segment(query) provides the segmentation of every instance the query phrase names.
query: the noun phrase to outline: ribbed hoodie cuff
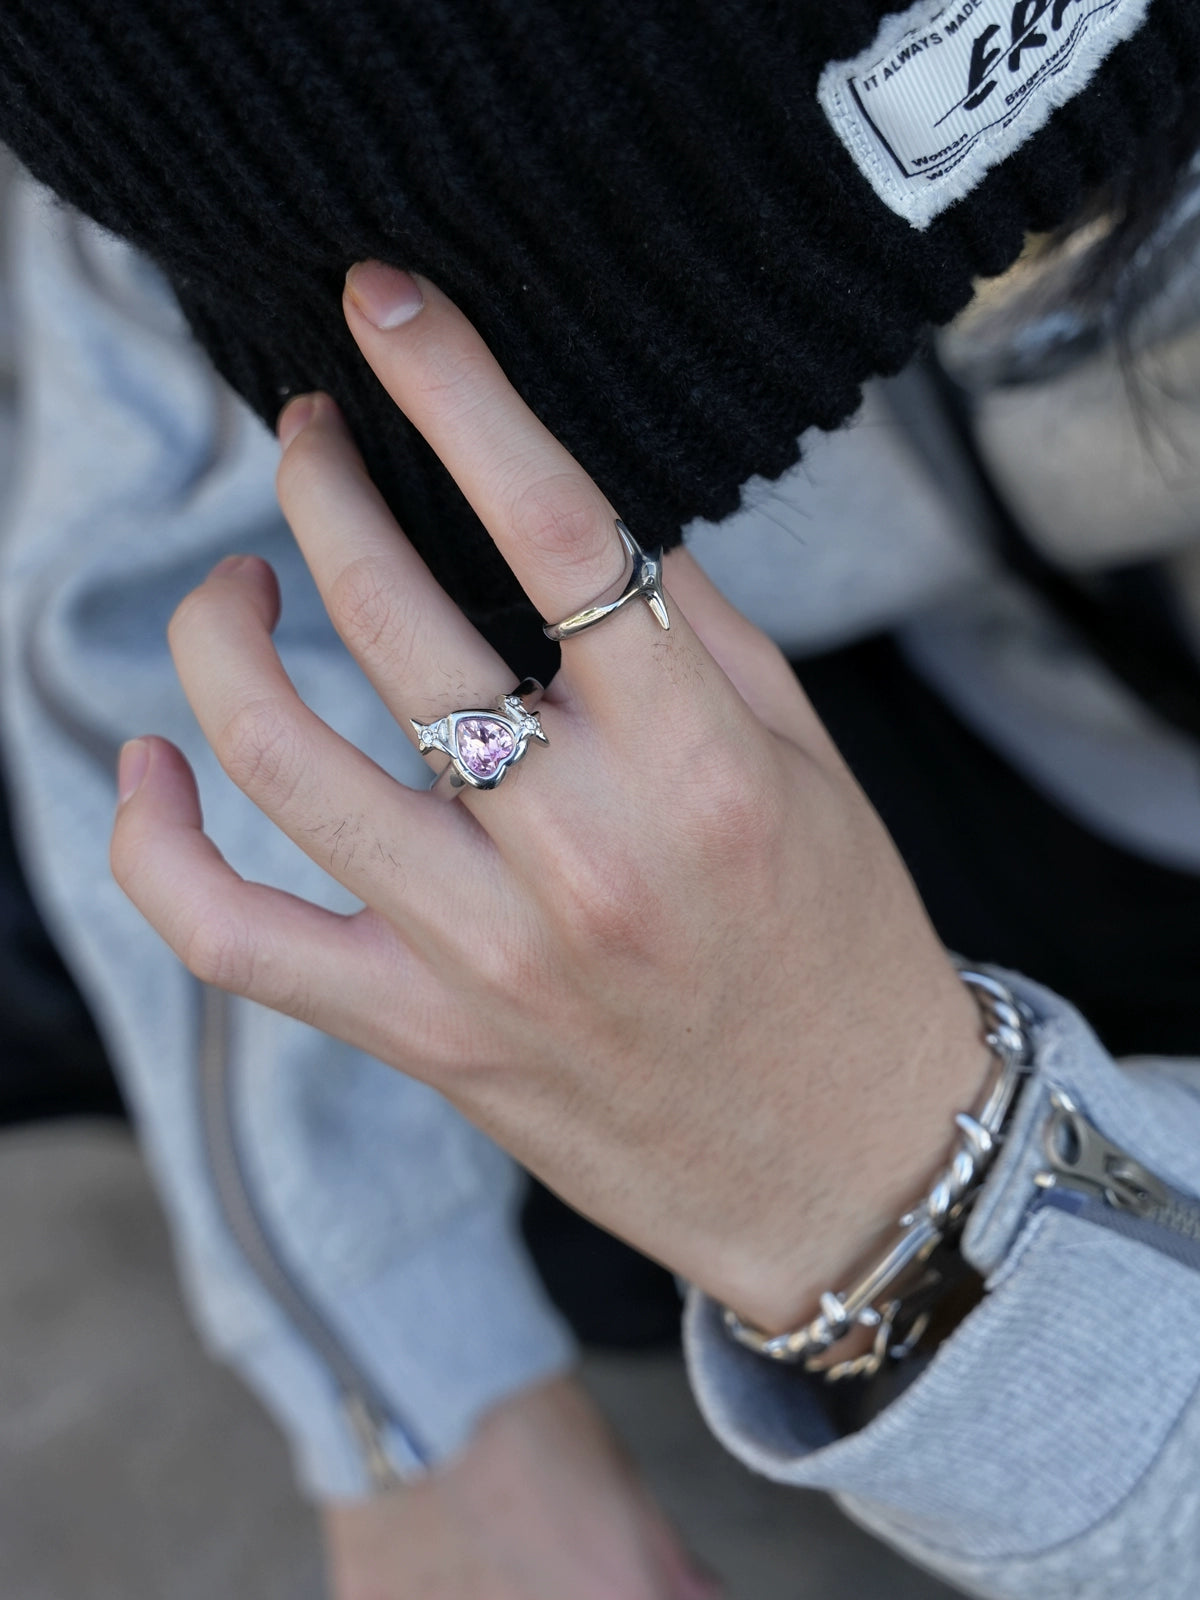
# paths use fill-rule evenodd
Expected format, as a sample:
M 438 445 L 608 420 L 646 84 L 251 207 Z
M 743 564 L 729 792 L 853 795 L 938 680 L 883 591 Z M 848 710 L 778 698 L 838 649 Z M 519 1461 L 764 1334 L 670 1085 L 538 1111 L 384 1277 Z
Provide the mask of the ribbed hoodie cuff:
M 1003 974 L 1038 1015 L 1036 1069 L 964 1238 L 964 1252 L 986 1278 L 987 1293 L 914 1381 L 859 1432 L 841 1436 L 819 1380 L 763 1359 L 729 1341 L 715 1303 L 693 1291 L 685 1318 L 685 1346 L 693 1388 L 710 1427 L 745 1464 L 777 1481 L 836 1493 L 859 1519 L 914 1557 L 974 1591 L 995 1594 L 1097 1593 L 1087 1585 L 1088 1558 L 1070 1553 L 1072 1540 L 1104 1542 L 1105 1519 L 1116 1519 L 1130 1499 L 1170 1473 L 1181 1427 L 1192 1451 L 1200 1434 L 1200 1348 L 1191 1332 L 1200 1313 L 1200 1273 L 1163 1254 L 1052 1208 L 1030 1213 L 1038 1191 L 1033 1175 L 1045 1165 L 1041 1134 L 1051 1083 L 1067 1092 L 1084 1113 L 1152 1171 L 1187 1194 L 1200 1194 L 1200 1094 L 1166 1073 L 1119 1069 L 1074 1009 L 1037 985 Z M 1082 1585 L 1059 1588 L 1031 1565 L 1007 1587 L 994 1576 L 1009 1564 L 1055 1562 Z

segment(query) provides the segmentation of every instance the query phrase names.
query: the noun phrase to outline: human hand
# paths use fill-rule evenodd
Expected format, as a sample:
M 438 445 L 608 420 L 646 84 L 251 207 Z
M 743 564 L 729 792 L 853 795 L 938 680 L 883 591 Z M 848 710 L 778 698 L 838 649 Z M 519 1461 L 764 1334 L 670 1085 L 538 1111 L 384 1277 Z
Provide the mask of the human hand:
M 563 663 L 540 712 L 547 737 L 494 793 L 464 791 L 456 804 L 405 789 L 306 710 L 270 643 L 279 600 L 270 569 L 255 559 L 223 564 L 178 609 L 170 631 L 177 668 L 202 728 L 234 782 L 365 905 L 343 918 L 237 877 L 204 835 L 194 782 L 181 754 L 159 739 L 127 747 L 111 859 L 126 892 L 199 978 L 296 1015 L 431 1083 L 571 1202 L 769 1330 L 807 1320 L 820 1290 L 844 1277 L 934 1174 L 952 1139 L 952 1113 L 975 1097 L 988 1065 L 975 1010 L 933 933 L 895 850 L 774 646 L 732 610 L 685 555 L 670 558 L 671 631 L 662 632 L 639 601 L 563 645 Z M 412 279 L 372 264 L 349 275 L 348 324 L 381 381 L 446 463 L 539 611 L 552 620 L 576 610 L 618 580 L 623 559 L 606 498 L 526 408 L 464 317 L 430 284 L 415 311 Z M 296 400 L 281 417 L 280 499 L 336 627 L 403 729 L 465 705 L 487 705 L 513 681 L 505 665 L 436 585 L 373 489 L 335 406 L 324 396 Z
M 333 1600 L 574 1600 L 718 1600 L 722 1588 L 693 1565 L 596 1409 L 575 1381 L 558 1379 L 510 1398 L 485 1419 L 464 1455 L 429 1477 L 367 1502 L 327 1505 L 323 1518 Z

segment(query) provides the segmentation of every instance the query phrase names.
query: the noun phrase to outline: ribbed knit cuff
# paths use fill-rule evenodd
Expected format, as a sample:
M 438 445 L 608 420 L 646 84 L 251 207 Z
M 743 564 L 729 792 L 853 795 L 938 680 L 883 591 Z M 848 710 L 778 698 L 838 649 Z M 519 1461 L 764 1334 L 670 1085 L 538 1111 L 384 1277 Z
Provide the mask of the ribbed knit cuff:
M 1167 1075 L 1118 1069 L 1073 1008 L 1033 984 L 1006 976 L 1040 1016 L 1036 1075 L 1025 1092 L 999 1162 L 973 1214 L 963 1248 L 986 1277 L 988 1293 L 907 1390 L 858 1433 L 839 1438 L 821 1383 L 794 1369 L 780 1368 L 730 1343 L 714 1303 L 693 1293 L 686 1316 L 686 1349 L 693 1386 L 710 1427 L 747 1465 L 781 1482 L 832 1491 L 877 1532 L 976 1593 L 1057 1594 L 1027 1566 L 1022 1587 L 989 1586 L 988 1571 L 1010 1563 L 1034 1563 L 1103 1525 L 1159 1468 L 1180 1420 L 1196 1412 L 1200 1349 L 1191 1333 L 1200 1314 L 1200 1274 L 1152 1250 L 1053 1209 L 1030 1216 L 1036 1171 L 1045 1164 L 1040 1137 L 1051 1082 L 1065 1090 L 1096 1124 L 1112 1131 L 1138 1160 L 1185 1192 L 1200 1193 L 1200 1095 Z M 1064 1570 L 1083 1574 L 1075 1593 L 1099 1593 L 1067 1554 Z M 1187 1424 L 1195 1438 L 1200 1414 Z

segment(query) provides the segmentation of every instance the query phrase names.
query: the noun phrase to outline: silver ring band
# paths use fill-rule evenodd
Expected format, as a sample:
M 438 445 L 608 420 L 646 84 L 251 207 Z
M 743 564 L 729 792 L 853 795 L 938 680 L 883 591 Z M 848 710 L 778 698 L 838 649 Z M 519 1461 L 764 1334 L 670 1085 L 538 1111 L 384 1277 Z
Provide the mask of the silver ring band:
M 644 599 L 662 629 L 669 630 L 670 622 L 662 586 L 663 554 L 661 547 L 650 551 L 643 551 L 624 523 L 617 518 L 615 528 L 632 565 L 631 575 L 623 591 L 613 601 L 593 603 L 558 623 L 544 625 L 544 632 L 549 639 L 556 642 L 569 638 L 601 622 L 631 601 L 639 598 Z
M 541 683 L 528 677 L 509 693 L 499 697 L 494 708 L 467 708 L 451 712 L 428 725 L 410 718 L 421 754 L 437 749 L 448 755 L 448 764 L 436 777 L 430 789 L 447 798 L 454 798 L 466 787 L 487 791 L 496 788 L 514 765 L 523 758 L 531 740 L 549 743 L 535 708 L 544 693 Z

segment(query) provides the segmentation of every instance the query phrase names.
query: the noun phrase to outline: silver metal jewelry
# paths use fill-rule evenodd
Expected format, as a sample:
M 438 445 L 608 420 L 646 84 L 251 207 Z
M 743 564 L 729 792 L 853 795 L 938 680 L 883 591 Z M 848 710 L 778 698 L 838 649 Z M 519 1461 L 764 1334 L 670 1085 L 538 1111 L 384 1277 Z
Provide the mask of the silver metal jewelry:
M 670 622 L 662 586 L 663 568 L 663 551 L 661 547 L 648 551 L 643 551 L 623 521 L 616 519 L 615 528 L 632 566 L 631 575 L 624 589 L 617 598 L 608 602 L 595 602 L 560 622 L 543 626 L 546 637 L 555 642 L 574 636 L 604 620 L 633 599 L 644 599 L 662 629 L 669 630 Z
M 471 708 L 455 711 L 429 724 L 410 719 L 418 738 L 418 748 L 422 754 L 438 748 L 449 757 L 449 764 L 434 782 L 432 788 L 453 797 L 466 786 L 481 790 L 492 790 L 501 783 L 509 770 L 525 755 L 530 739 L 548 743 L 537 712 L 533 708 L 544 694 L 541 684 L 534 679 L 526 678 L 510 693 L 499 697 L 495 709 Z
M 855 1286 L 841 1293 L 823 1293 L 818 1316 L 806 1326 L 773 1336 L 742 1321 L 732 1309 L 723 1310 L 725 1327 L 733 1339 L 762 1356 L 780 1362 L 801 1364 L 832 1383 L 852 1376 L 873 1376 L 887 1360 L 898 1361 L 911 1353 L 928 1323 L 929 1282 L 922 1283 L 922 1310 L 904 1319 L 905 1279 L 910 1285 L 941 1244 L 957 1239 L 1002 1142 L 1004 1130 L 1021 1087 L 1032 1066 L 1031 1016 L 1021 1001 L 1004 984 L 986 974 L 959 967 L 959 975 L 975 995 L 984 1023 L 984 1038 L 994 1055 L 997 1069 L 979 1111 L 955 1116 L 960 1138 L 951 1160 L 922 1203 L 899 1219 L 900 1238 Z M 865 1355 L 826 1366 L 825 1355 L 858 1326 L 874 1330 L 873 1346 Z

